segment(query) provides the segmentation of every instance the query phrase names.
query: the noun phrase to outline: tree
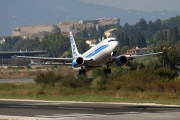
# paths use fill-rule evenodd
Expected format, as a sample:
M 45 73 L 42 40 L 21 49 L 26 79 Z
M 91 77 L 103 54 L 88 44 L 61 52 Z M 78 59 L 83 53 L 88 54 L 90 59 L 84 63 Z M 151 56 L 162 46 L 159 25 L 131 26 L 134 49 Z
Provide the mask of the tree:
M 83 29 L 82 32 L 82 37 L 84 38 L 88 38 L 89 37 L 87 28 L 85 27 L 84 31 Z
M 124 33 L 121 33 L 119 41 L 120 43 L 120 47 L 123 47 L 124 45 Z
M 5 42 L 11 45 L 13 45 L 18 41 L 22 39 L 19 37 L 5 37 Z
M 157 43 L 160 41 L 162 41 L 164 37 L 163 36 L 163 32 L 162 31 L 158 31 L 158 33 L 157 31 L 153 37 L 154 42 Z
M 134 36 L 131 36 L 129 42 L 130 49 L 131 48 L 136 47 L 135 40 Z
M 2 43 L 4 44 L 0 44 L 0 51 L 10 51 L 8 50 L 12 51 L 13 49 L 13 45 L 11 45 L 7 43 Z
M 24 42 L 24 47 L 23 45 L 21 49 L 23 50 L 34 51 L 32 50 L 36 50 L 40 49 L 38 48 L 40 43 L 39 39 L 32 39 L 34 40 L 28 39 L 30 40 L 26 40 L 25 44 Z
M 145 39 L 144 35 L 142 35 L 140 31 L 138 31 L 136 37 L 136 46 L 142 48 L 146 46 L 146 37 Z
M 83 38 L 79 36 L 75 36 L 75 38 L 76 42 L 75 40 L 79 53 L 83 53 L 89 49 L 89 46 L 88 46 Z
M 128 49 L 129 51 L 129 46 L 124 46 L 121 50 L 121 54 L 125 54 L 127 51 Z
M 174 28 L 170 30 L 169 36 L 169 40 L 174 46 L 176 44 L 179 39 L 179 30 L 177 26 L 175 27 Z
M 171 45 L 167 42 L 163 43 L 165 44 L 160 44 L 158 48 L 160 48 L 162 52 L 163 49 L 163 53 L 161 57 L 159 57 L 159 60 L 162 61 L 163 66 L 166 67 L 170 67 L 171 69 L 180 71 L 180 69 L 177 67 L 180 66 L 180 62 L 179 61 L 180 55 L 174 46 Z
M 138 28 L 140 32 L 145 32 L 147 29 L 147 22 L 142 18 L 141 18 L 137 25 L 138 25 Z
M 127 35 L 125 35 L 124 42 L 123 46 L 129 46 L 129 39 Z
M 65 51 L 62 55 L 63 58 L 69 58 L 73 56 L 70 54 L 73 54 L 69 51 Z
M 41 42 L 39 46 L 39 48 L 43 50 L 47 50 L 48 52 L 48 56 L 55 57 L 57 57 L 62 56 L 62 55 L 64 52 L 69 50 L 70 48 L 70 43 L 69 38 L 61 34 L 61 32 L 57 32 L 52 34 L 51 34 L 44 37 Z
M 146 36 L 148 40 L 151 40 L 153 35 L 154 35 L 155 31 L 154 29 L 154 25 L 152 21 L 148 21 L 150 22 L 147 24 Z
M 141 47 L 141 42 L 140 41 L 141 37 L 141 33 L 142 32 L 138 31 L 136 37 L 136 47 Z
M 161 30 L 162 25 L 161 24 L 161 20 L 159 19 L 157 19 L 154 24 L 154 29 L 156 33 L 158 31 Z
M 163 38 L 163 40 L 167 41 L 167 33 L 168 32 L 164 31 Z
M 148 46 L 146 44 L 146 40 L 145 35 L 141 35 L 141 46 L 142 48 Z
M 26 42 L 29 42 L 25 40 L 19 40 L 19 42 L 18 40 L 14 46 L 13 45 L 13 50 L 17 51 L 22 50 L 24 49 L 22 49 Z
M 180 39 L 175 46 L 176 48 L 176 50 L 179 54 L 180 56 Z

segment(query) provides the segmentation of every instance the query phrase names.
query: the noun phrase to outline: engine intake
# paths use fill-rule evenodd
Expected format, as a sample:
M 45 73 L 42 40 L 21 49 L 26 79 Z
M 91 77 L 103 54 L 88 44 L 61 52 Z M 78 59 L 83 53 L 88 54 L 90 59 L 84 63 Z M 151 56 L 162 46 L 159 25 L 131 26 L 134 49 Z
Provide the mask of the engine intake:
M 82 57 L 78 57 L 76 60 L 76 63 L 79 64 L 83 64 L 84 62 L 83 58 Z
M 82 57 L 78 57 L 72 61 L 72 66 L 74 67 L 78 67 L 83 65 L 84 63 L 84 61 Z
M 126 56 L 121 56 L 116 59 L 116 63 L 119 67 L 127 63 L 128 60 L 127 60 Z

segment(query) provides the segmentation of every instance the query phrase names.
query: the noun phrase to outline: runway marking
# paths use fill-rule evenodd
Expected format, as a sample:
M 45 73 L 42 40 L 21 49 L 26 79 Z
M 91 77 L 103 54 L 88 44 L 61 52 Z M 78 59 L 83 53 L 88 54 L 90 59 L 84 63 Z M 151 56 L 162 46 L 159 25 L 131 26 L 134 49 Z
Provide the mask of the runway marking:
M 47 118 L 58 118 L 59 119 L 70 118 L 74 117 L 72 118 L 79 118 L 88 117 L 101 116 L 116 115 L 122 115 L 126 114 L 126 115 L 141 114 L 149 114 L 145 112 L 144 113 L 140 112 L 113 112 L 111 113 L 97 114 L 85 114 L 79 113 L 65 114 L 53 114 L 49 116 L 45 115 L 36 115 L 36 117 Z
M 68 120 L 72 119 L 75 120 L 82 119 L 86 119 L 90 118 L 93 119 L 95 118 L 100 119 L 98 118 L 107 119 L 105 118 L 109 119 L 113 116 L 115 116 L 119 118 L 119 119 L 124 118 L 124 117 L 133 119 L 135 117 L 140 117 L 145 116 L 151 119 L 147 119 L 149 120 L 153 120 L 155 118 L 162 118 L 162 119 L 166 118 L 166 120 L 171 119 L 172 119 L 175 114 L 176 116 L 174 117 L 178 119 L 173 119 L 175 120 L 179 119 L 178 114 L 179 116 L 179 112 L 169 113 L 168 115 L 165 113 L 160 114 L 158 113 L 141 112 L 112 112 L 114 113 L 100 114 L 83 114 L 79 113 L 65 114 L 60 114 L 44 115 L 37 115 L 33 117 L 21 116 L 14 116 L 0 115 L 0 119 L 5 119 L 12 120 L 10 119 L 17 120 L 15 119 L 20 120 L 56 120 L 58 119 L 63 120 L 68 119 Z M 143 120 L 141 117 L 140 120 Z M 130 117 L 131 116 L 133 117 Z
M 72 103 L 59 103 L 51 102 L 53 103 L 49 102 L 45 102 L 43 103 L 25 103 L 22 105 L 61 105 L 70 104 L 74 104 Z
M 40 118 L 58 118 L 58 119 L 65 119 L 65 118 L 80 118 L 80 117 L 92 117 L 92 116 L 102 116 L 101 114 L 81 114 L 81 113 L 73 113 L 73 114 L 67 114 L 67 115 L 66 114 L 52 114 L 51 116 L 47 116 L 47 115 L 36 115 L 36 117 L 40 117 Z M 104 116 L 104 115 L 103 116 Z
M 113 112 L 111 113 L 105 113 L 106 115 L 110 115 L 123 114 L 139 114 L 143 112 Z
M 10 116 L 4 115 L 0 115 L 0 120 L 50 120 L 46 118 L 34 117 L 20 116 Z
M 62 107 L 58 107 L 58 108 L 70 110 L 95 110 L 91 108 L 74 108 Z
M 22 108 L 26 107 L 29 108 L 38 108 L 38 106 L 19 106 L 13 105 L 8 107 L 12 107 L 17 108 L 15 107 Z

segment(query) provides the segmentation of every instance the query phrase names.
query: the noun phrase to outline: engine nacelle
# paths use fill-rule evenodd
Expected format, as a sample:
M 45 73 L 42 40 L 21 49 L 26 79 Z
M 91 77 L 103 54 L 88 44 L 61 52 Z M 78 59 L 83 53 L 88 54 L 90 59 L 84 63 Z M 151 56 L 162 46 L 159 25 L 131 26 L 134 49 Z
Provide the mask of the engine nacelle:
M 127 63 L 128 60 L 127 60 L 126 56 L 121 56 L 116 59 L 116 63 L 119 67 Z
M 72 61 L 72 66 L 76 68 L 77 67 L 83 66 L 84 62 L 84 59 L 82 57 L 78 57 Z

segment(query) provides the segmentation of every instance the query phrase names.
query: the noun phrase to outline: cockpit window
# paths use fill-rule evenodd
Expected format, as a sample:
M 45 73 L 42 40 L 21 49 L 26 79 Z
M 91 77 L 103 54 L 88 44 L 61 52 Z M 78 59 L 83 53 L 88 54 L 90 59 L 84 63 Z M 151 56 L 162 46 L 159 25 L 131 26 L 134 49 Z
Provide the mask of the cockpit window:
M 115 41 L 119 41 L 116 39 L 112 39 L 108 40 L 108 42 Z

